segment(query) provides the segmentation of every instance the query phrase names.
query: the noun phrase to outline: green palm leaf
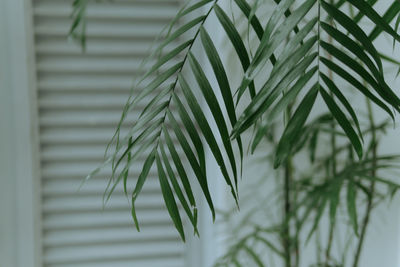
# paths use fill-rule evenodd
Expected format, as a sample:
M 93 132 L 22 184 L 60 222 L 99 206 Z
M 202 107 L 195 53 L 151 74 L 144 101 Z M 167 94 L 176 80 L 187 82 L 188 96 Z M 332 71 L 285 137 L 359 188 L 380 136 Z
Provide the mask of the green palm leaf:
M 104 198 L 108 200 L 119 182 L 123 181 L 125 194 L 128 194 L 127 182 L 129 169 L 134 165 L 139 165 L 141 172 L 132 191 L 132 216 L 139 230 L 139 226 L 134 205 L 151 169 L 157 168 L 161 187 L 167 209 L 180 235 L 184 240 L 183 223 L 177 207 L 180 203 L 197 233 L 197 208 L 190 178 L 195 177 L 215 219 L 215 211 L 208 183 L 205 155 L 208 149 L 216 161 L 234 199 L 238 203 L 238 178 L 237 157 L 234 151 L 238 146 L 241 163 L 243 159 L 243 148 L 241 134 L 254 125 L 259 125 L 251 145 L 253 152 L 264 135 L 270 131 L 270 125 L 291 106 L 295 111 L 288 119 L 275 152 L 274 167 L 280 166 L 299 145 L 303 146 L 311 138 L 315 148 L 318 134 L 329 129 L 315 129 L 307 120 L 319 93 L 330 118 L 334 118 L 343 131 L 336 129 L 329 130 L 347 137 L 361 160 L 363 153 L 362 131 L 359 120 L 359 112 L 351 103 L 344 91 L 349 85 L 394 118 L 393 110 L 400 111 L 400 99 L 386 82 L 382 59 L 386 59 L 372 42 L 384 33 L 400 42 L 400 37 L 390 24 L 400 12 L 400 3 L 392 1 L 389 9 L 381 16 L 374 8 L 375 1 L 341 0 L 332 4 L 322 0 L 276 0 L 272 14 L 265 18 L 258 15 L 256 6 L 245 0 L 232 1 L 259 40 L 253 58 L 242 36 L 242 32 L 217 0 L 203 0 L 183 7 L 172 22 L 167 26 L 159 45 L 152 54 L 155 61 L 138 80 L 126 104 L 114 135 L 107 149 L 105 164 L 111 163 L 112 174 Z M 222 53 L 215 45 L 205 21 L 214 13 L 218 24 L 232 45 L 235 56 L 239 61 L 243 71 L 237 84 L 233 84 L 234 76 L 224 64 Z M 86 0 L 75 0 L 71 34 L 77 34 L 80 27 L 84 27 L 84 15 L 88 6 Z M 122 135 L 121 128 L 127 121 L 128 115 L 140 104 L 144 105 L 141 114 L 129 127 L 127 135 Z M 352 184 L 348 189 L 348 216 L 356 223 L 352 193 L 356 186 Z M 193 49 L 196 43 L 197 50 L 203 51 L 211 67 L 207 72 Z M 374 24 L 370 34 L 365 33 L 360 23 L 364 17 Z M 342 11 L 344 3 L 359 11 L 353 18 Z M 331 216 L 336 215 L 337 203 L 333 195 L 330 200 Z M 255 264 L 259 265 L 257 255 L 250 254 Z M 144 163 L 135 160 L 140 156 L 146 159 Z M 193 75 L 195 79 L 190 83 L 187 75 Z M 339 84 L 337 79 L 344 81 L 347 87 Z M 242 97 L 248 91 L 251 99 Z M 322 83 L 329 89 L 330 94 L 323 88 Z M 340 187 L 332 194 L 337 196 Z M 100 170 L 96 169 L 88 178 Z M 213 124 L 218 131 L 213 132 Z M 244 107 L 239 108 L 239 101 Z

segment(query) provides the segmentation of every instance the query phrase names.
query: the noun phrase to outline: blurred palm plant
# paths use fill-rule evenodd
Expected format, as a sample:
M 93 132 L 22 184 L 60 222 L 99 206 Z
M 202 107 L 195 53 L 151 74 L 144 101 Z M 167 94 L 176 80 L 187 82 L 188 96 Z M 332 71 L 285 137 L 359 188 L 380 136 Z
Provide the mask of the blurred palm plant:
M 315 238 L 318 250 L 314 266 L 343 266 L 349 262 L 345 257 L 348 246 L 344 246 L 340 257 L 332 256 L 331 250 L 343 212 L 345 206 L 345 224 L 350 226 L 358 241 L 353 247 L 355 252 L 352 266 L 357 267 L 372 209 L 382 200 L 393 195 L 399 186 L 389 178 L 381 175 L 382 170 L 396 170 L 399 156 L 378 154 L 379 140 L 394 117 L 394 113 L 400 111 L 400 100 L 391 86 L 386 83 L 383 60 L 398 64 L 397 60 L 381 53 L 373 42 L 385 34 L 393 38 L 393 47 L 400 39 L 397 30 L 400 20 L 400 1 L 391 0 L 384 14 L 379 14 L 374 7 L 376 0 L 286 0 L 262 1 L 230 0 L 230 8 L 241 12 L 241 18 L 247 21 L 245 31 L 238 25 L 221 0 L 204 0 L 186 4 L 166 28 L 151 56 L 156 62 L 148 67 L 135 85 L 124 109 L 118 126 L 107 150 L 104 164 L 87 177 L 89 178 L 107 164 L 111 164 L 112 176 L 105 193 L 105 200 L 109 199 L 118 183 L 124 183 L 125 193 L 131 195 L 133 220 L 140 229 L 134 206 L 151 169 L 156 167 L 166 207 L 181 237 L 186 240 L 180 213 L 185 213 L 197 234 L 197 207 L 190 177 L 195 177 L 215 219 L 215 210 L 208 183 L 205 151 L 210 150 L 238 206 L 238 182 L 241 175 L 245 146 L 248 140 L 250 151 L 258 150 L 267 137 L 270 155 L 267 160 L 273 168 L 278 169 L 277 184 L 280 188 L 281 217 L 276 221 L 251 225 L 251 231 L 233 243 L 227 254 L 216 264 L 224 266 L 250 266 L 239 257 L 243 252 L 254 266 L 264 266 L 263 248 L 282 258 L 285 266 L 300 266 L 301 243 Z M 230 42 L 235 58 L 241 67 L 239 83 L 233 83 L 238 74 L 228 71 L 223 60 L 223 51 L 218 48 L 206 23 L 213 16 Z M 75 0 L 71 35 L 78 38 L 84 47 L 88 0 Z M 120 127 L 134 107 L 143 103 L 145 107 L 126 135 L 122 135 Z M 138 163 L 141 171 L 133 189 L 127 188 L 128 170 Z M 348 92 L 354 90 L 355 96 L 366 98 L 366 109 L 355 109 Z M 323 245 L 318 233 L 325 213 L 329 218 L 329 229 Z M 374 107 L 384 111 L 389 120 L 377 123 L 373 113 Z M 208 62 L 199 61 L 195 48 L 204 52 Z M 381 194 L 376 184 L 387 185 L 390 194 Z M 186 158 L 178 157 L 177 146 L 184 152 Z M 266 15 L 260 13 L 266 7 L 274 10 Z M 371 28 L 362 26 L 365 19 L 372 24 Z M 254 133 L 250 139 L 242 137 L 249 131 Z M 137 161 L 139 156 L 145 156 L 145 162 Z M 174 135 L 178 139 L 178 145 L 172 141 Z M 268 209 L 273 209 L 273 205 L 263 205 Z M 177 208 L 180 203 L 184 212 Z M 322 140 L 330 146 L 321 145 Z

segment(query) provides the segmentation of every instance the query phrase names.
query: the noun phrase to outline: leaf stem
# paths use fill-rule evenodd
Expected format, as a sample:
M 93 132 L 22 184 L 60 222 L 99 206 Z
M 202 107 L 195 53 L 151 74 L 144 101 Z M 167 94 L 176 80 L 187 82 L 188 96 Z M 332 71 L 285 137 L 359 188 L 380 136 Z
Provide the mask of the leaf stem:
M 291 201 L 290 194 L 290 189 L 292 182 L 293 171 L 292 160 L 289 155 L 286 162 L 284 172 L 284 183 L 283 187 L 284 191 L 284 211 L 283 222 L 284 228 L 282 234 L 282 239 L 284 251 L 285 267 L 292 267 L 291 259 L 292 255 L 291 233 L 290 228 Z M 291 104 L 287 108 L 285 113 L 286 117 L 285 122 L 286 120 L 286 125 L 290 117 L 291 111 Z
M 176 88 L 180 72 L 181 73 L 182 72 L 186 62 L 189 54 L 200 32 L 201 27 L 202 27 L 207 19 L 211 12 L 214 8 L 219 0 L 214 0 L 213 4 L 207 12 L 196 31 L 191 43 L 188 47 L 188 49 L 182 61 L 182 64 L 176 74 L 176 77 L 174 82 L 171 88 L 171 92 L 166 106 L 165 109 L 164 115 L 163 115 L 161 124 L 164 124 L 170 105 L 174 92 Z M 156 144 L 154 149 L 157 149 L 160 143 L 160 139 L 162 131 L 160 131 L 157 139 Z
M 318 19 L 318 26 L 317 30 L 318 42 L 318 57 L 317 61 L 318 59 L 317 65 L 318 63 L 318 85 L 320 82 L 320 68 L 321 70 L 320 63 L 320 50 L 321 44 L 320 46 L 321 40 L 321 33 L 320 35 L 321 29 L 321 7 L 320 0 L 318 0 L 318 15 L 317 13 Z
M 354 259 L 353 267 L 358 267 L 359 262 L 364 242 L 367 229 L 370 219 L 370 215 L 373 208 L 373 200 L 375 193 L 375 180 L 372 180 L 369 187 L 370 193 L 367 199 L 367 205 L 359 240 L 357 247 L 356 252 Z M 371 174 L 374 178 L 376 175 L 377 153 L 377 142 L 376 131 L 372 107 L 371 102 L 368 98 L 366 101 L 368 111 L 368 115 L 371 128 L 372 138 L 371 143 L 372 141 L 372 167 Z
M 283 234 L 283 243 L 285 259 L 285 266 L 287 267 L 291 267 L 291 253 L 290 230 L 290 220 L 289 215 L 291 210 L 290 195 L 290 188 L 292 172 L 291 160 L 288 157 L 287 162 L 285 167 L 285 171 L 284 194 L 284 217 L 283 219 L 285 224 Z
M 332 121 L 331 126 L 332 133 L 331 134 L 331 147 L 332 153 L 331 157 L 332 165 L 332 175 L 333 179 L 335 179 L 337 175 L 337 163 L 336 156 L 337 158 L 336 139 L 336 126 L 334 121 Z M 331 249 L 333 241 L 333 236 L 335 228 L 336 222 L 333 218 L 330 221 L 327 247 L 325 253 L 325 267 L 329 267 L 330 255 Z M 329 69 L 328 72 L 328 76 L 330 80 L 333 80 L 333 74 L 331 69 Z M 329 34 L 327 42 L 330 44 L 332 43 L 332 36 L 330 35 Z M 329 54 L 327 56 L 329 60 L 331 60 L 333 55 Z M 332 26 L 332 18 L 330 18 L 329 21 Z M 331 96 L 332 98 L 333 96 L 333 92 L 330 92 Z M 331 4 L 334 2 L 331 0 Z

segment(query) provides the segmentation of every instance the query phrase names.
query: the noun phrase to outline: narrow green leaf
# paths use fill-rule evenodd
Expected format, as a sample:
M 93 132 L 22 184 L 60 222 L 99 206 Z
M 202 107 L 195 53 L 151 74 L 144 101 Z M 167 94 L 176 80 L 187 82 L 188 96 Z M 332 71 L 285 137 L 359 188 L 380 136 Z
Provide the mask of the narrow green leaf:
M 205 51 L 213 69 L 216 78 L 220 88 L 221 94 L 223 98 L 228 115 L 232 125 L 236 124 L 236 119 L 235 108 L 232 95 L 231 90 L 226 72 L 222 62 L 219 56 L 219 54 L 212 41 L 210 37 L 203 27 L 200 30 L 201 40 Z
M 142 189 L 149 172 L 154 162 L 155 158 L 156 150 L 154 149 L 149 155 L 146 160 L 143 166 L 142 170 L 140 174 L 134 190 L 132 194 L 132 207 L 131 211 L 137 230 L 140 231 L 139 224 L 136 214 L 135 207 L 135 202 L 138 196 Z
M 315 4 L 316 0 L 307 0 L 293 12 L 291 16 L 285 19 L 281 25 L 277 28 L 275 32 L 270 39 L 265 39 L 263 38 L 246 73 L 246 79 L 251 81 L 264 66 L 266 62 L 272 54 L 276 48 L 280 46 L 284 40 L 298 23 L 308 12 L 312 7 Z M 267 32 L 263 34 L 268 35 Z
M 245 71 L 249 68 L 250 60 L 246 48 L 240 35 L 237 31 L 236 28 L 224 11 L 217 4 L 214 9 L 218 19 L 223 27 L 235 50 L 238 56 L 242 66 L 243 70 Z M 253 83 L 249 83 L 250 93 L 252 98 L 255 94 L 255 89 Z
M 169 78 L 179 70 L 183 67 L 183 62 L 179 62 L 167 70 L 163 73 L 159 75 L 140 91 L 140 92 L 133 100 L 129 105 L 129 107 L 128 111 L 132 109 L 133 106 L 145 97 L 149 95 L 151 93 L 162 84 Z
M 206 31 L 202 27 L 200 30 L 201 40 L 204 48 L 206 52 L 208 58 L 211 64 L 221 92 L 225 105 L 232 127 L 236 124 L 237 121 L 233 99 L 227 75 L 224 68 L 223 64 L 219 56 L 218 52 L 213 43 L 210 37 Z M 241 166 L 243 161 L 243 151 L 242 142 L 240 137 L 238 137 L 237 140 L 238 145 L 240 154 Z
M 151 82 L 137 95 L 131 103 L 130 101 L 130 96 L 127 103 L 125 106 L 120 119 L 118 123 L 117 128 L 109 143 L 107 145 L 105 153 L 106 155 L 110 146 L 115 143 L 116 147 L 113 158 L 118 153 L 121 145 L 120 142 L 120 130 L 121 126 L 129 112 L 131 110 L 135 107 L 138 102 L 151 93 L 162 84 L 175 73 L 182 68 L 184 62 L 180 62 L 173 66 L 163 73 L 159 75 Z M 141 118 L 140 122 L 136 123 L 134 127 L 128 132 L 127 136 L 132 136 L 136 130 L 141 128 L 136 126 L 138 124 L 142 124 L 146 120 L 143 118 Z M 114 164 L 114 158 L 113 160 L 113 166 Z
M 339 0 L 335 5 L 336 8 L 340 8 L 345 2 L 346 4 L 346 0 Z
M 231 136 L 235 137 L 250 127 L 256 119 L 260 117 L 268 107 L 272 104 L 282 91 L 284 89 L 295 79 L 303 74 L 318 54 L 314 53 L 304 58 L 301 62 L 296 65 L 292 65 L 297 63 L 301 56 L 304 56 L 307 52 L 303 50 L 308 49 L 305 43 L 294 56 L 287 60 L 283 66 L 283 70 L 279 71 L 265 83 L 260 91 L 243 112 L 233 130 Z M 276 87 L 273 86 L 277 83 Z
M 222 173 L 228 186 L 230 186 L 233 197 L 237 200 L 237 196 L 234 188 L 229 177 L 223 158 L 222 154 L 210 127 L 206 118 L 202 110 L 195 97 L 191 91 L 189 86 L 185 79 L 180 74 L 179 80 L 181 87 L 186 99 L 188 104 L 191 109 L 194 116 L 209 146 L 211 151 L 216 159 L 217 163 L 220 167 Z
M 298 94 L 304 87 L 307 83 L 313 77 L 316 72 L 318 67 L 314 67 L 301 76 L 298 80 L 282 97 L 277 104 L 273 107 L 271 111 L 267 116 L 267 121 L 274 121 L 283 111 L 289 104 L 293 102 Z
M 165 110 L 165 108 L 169 105 L 168 101 L 167 101 L 160 104 L 150 113 L 143 117 L 132 127 L 127 135 L 128 137 L 133 136 L 133 135 L 137 130 L 142 129 L 149 123 L 154 119 L 161 114 L 161 112 Z M 127 155 L 127 154 L 132 147 L 133 146 L 128 146 L 128 147 L 124 152 L 118 159 L 116 163 L 114 161 L 115 157 L 113 158 L 112 169 L 114 173 L 117 168 L 122 161 Z M 115 152 L 114 155 L 116 156 L 118 152 L 119 152 L 121 147 L 117 147 Z
M 361 176 L 361 178 L 368 179 L 368 180 L 378 182 L 389 185 L 391 187 L 397 188 L 400 189 L 400 184 L 393 182 L 388 179 L 377 176 L 365 175 Z
M 164 99 L 173 89 L 174 85 L 172 82 L 172 84 L 165 88 L 159 93 L 149 102 L 146 105 L 139 116 L 138 120 L 140 120 L 144 115 L 148 114 L 148 111 L 153 109 L 155 108 L 154 106 L 158 104 L 160 100 Z
M 200 8 L 214 0 L 203 0 L 201 1 L 200 1 L 190 6 L 183 10 L 183 11 L 180 16 L 180 17 L 184 17 L 183 16 L 188 14 Z
M 380 71 L 383 72 L 382 62 L 376 49 L 372 42 L 364 32 L 354 21 L 341 11 L 325 1 L 321 0 L 320 2 L 322 7 L 324 8 L 327 13 L 337 21 L 349 32 L 358 40 L 374 59 L 376 62 Z
M 314 222 L 312 227 L 307 237 L 306 242 L 307 243 L 308 243 L 313 234 L 316 230 L 318 226 L 323 214 L 328 200 L 328 196 L 321 195 L 320 198 L 321 203 L 318 204 L 316 208 L 316 212 Z M 314 204 L 315 206 L 315 203 Z
M 314 18 L 307 23 L 294 37 L 290 39 L 278 58 L 278 62 L 284 63 L 287 59 L 293 55 L 293 50 L 294 52 L 296 48 L 304 39 L 313 29 L 318 20 L 317 18 Z M 273 69 L 272 73 L 277 69 L 279 68 L 278 64 L 276 64 Z
M 191 29 L 195 26 L 201 23 L 205 20 L 207 16 L 203 15 L 204 16 L 199 16 L 185 24 L 175 31 L 166 39 L 161 43 L 157 49 L 157 51 L 159 51 L 165 47 L 165 46 L 174 41 L 180 36 Z
M 356 133 L 348 120 L 345 115 L 341 110 L 340 108 L 326 91 L 321 87 L 320 88 L 320 93 L 332 114 L 337 121 L 348 137 L 354 148 L 357 153 L 358 157 L 361 159 L 363 154 L 362 145 Z
M 309 156 L 311 163 L 314 163 L 315 161 L 315 157 L 317 149 L 318 142 L 319 130 L 315 130 L 311 136 L 309 143 Z
M 340 200 L 340 194 L 343 181 L 344 180 L 338 177 L 334 177 L 333 176 L 332 187 L 330 194 L 330 219 L 331 223 L 335 222 L 337 212 L 337 208 L 339 204 Z
M 174 195 L 171 189 L 162 165 L 160 158 L 160 157 L 157 152 L 154 158 L 156 158 L 156 162 L 158 173 L 159 180 L 162 193 L 166 206 L 171 218 L 183 241 L 185 242 L 185 236 L 183 226 L 178 208 L 175 201 Z
M 323 57 L 320 57 L 321 62 L 345 80 L 350 84 L 352 85 L 369 99 L 389 114 L 392 118 L 394 121 L 394 115 L 390 108 L 383 102 L 373 94 L 362 84 L 356 79 L 347 71 L 332 61 L 327 59 Z
M 123 180 L 124 192 L 127 198 L 128 194 L 127 187 L 127 183 L 129 172 L 129 167 L 128 169 L 124 171 Z M 129 151 L 127 160 L 127 164 L 125 165 L 129 166 L 131 165 L 131 161 L 132 157 L 131 151 Z M 132 139 L 132 137 L 129 138 L 128 146 L 131 146 L 133 142 Z
M 383 20 L 388 24 L 399 14 L 400 10 L 400 5 L 399 1 L 393 1 L 393 2 L 389 7 L 382 17 Z M 373 30 L 369 35 L 369 37 L 372 41 L 376 39 L 380 34 L 382 32 L 382 28 L 377 25 L 376 25 Z M 397 32 L 397 25 L 393 30 L 395 31 L 393 32 Z M 394 40 L 396 40 L 395 37 Z
M 296 47 L 313 28 L 313 26 L 316 22 L 316 20 L 312 20 L 294 37 L 293 37 L 285 47 L 273 68 L 269 78 L 265 84 L 264 84 L 263 88 L 273 88 L 272 82 L 276 82 L 298 63 L 297 61 L 308 53 L 308 52 L 316 42 L 318 38 L 317 36 L 310 37 L 302 46 L 296 49 Z M 241 86 L 238 89 L 238 95 L 243 95 L 244 91 L 249 80 L 245 78 L 242 82 Z M 256 97 L 260 97 L 261 93 L 258 93 Z M 259 90 L 263 92 L 263 89 Z M 266 94 L 268 91 L 263 93 Z
M 172 33 L 173 28 L 181 18 L 190 13 L 198 9 L 203 7 L 207 4 L 213 0 L 203 0 L 205 1 L 200 1 L 190 6 L 189 7 L 190 1 L 186 1 L 179 10 L 176 15 L 163 29 L 157 39 L 162 39 L 159 37 L 164 37 L 164 39 L 165 39 L 171 36 L 171 31 Z M 155 51 L 155 53 L 160 52 L 161 49 L 162 51 L 162 47 L 158 47 L 160 48 Z M 161 36 L 161 33 L 164 33 L 166 30 L 167 32 L 165 36 Z
M 277 29 L 274 34 L 270 37 L 272 31 L 277 23 L 273 23 L 275 16 L 279 16 L 278 11 L 282 9 L 283 13 L 287 8 L 284 8 L 285 4 L 289 3 L 292 0 L 281 1 L 280 9 L 275 11 L 274 15 L 270 19 L 269 25 L 266 26 L 262 40 L 261 40 L 253 59 L 248 69 L 245 74 L 239 87 L 236 92 L 241 96 L 245 90 L 253 81 L 255 77 L 264 67 L 267 61 L 271 56 L 274 52 L 276 48 L 280 46 L 284 40 L 295 27 L 297 27 L 298 22 L 305 16 L 312 7 L 315 4 L 316 0 L 307 0 L 299 7 L 287 18 L 284 21 Z M 239 96 L 237 101 L 238 103 L 240 98 Z
M 215 219 L 215 211 L 214 207 L 209 190 L 206 175 L 201 168 L 198 163 L 194 154 L 183 133 L 182 132 L 180 127 L 173 116 L 170 111 L 167 111 L 167 115 L 177 138 L 188 160 L 204 194 L 211 211 L 214 221 Z M 164 133 L 168 132 L 164 128 Z
M 397 33 L 400 23 L 400 12 L 397 16 L 396 22 L 395 23 L 395 27 L 394 29 Z M 396 41 L 394 38 L 393 41 L 393 51 L 395 48 Z M 400 72 L 400 67 L 398 71 L 396 78 L 398 76 Z M 373 37 L 372 34 L 371 32 L 371 37 Z
M 352 223 L 355 234 L 358 236 L 358 221 L 357 217 L 356 198 L 356 191 L 354 182 L 351 180 L 349 180 L 347 190 L 347 207 L 348 213 L 351 223 Z
M 162 144 L 159 145 L 161 153 L 161 156 L 163 160 L 165 168 L 167 172 L 169 179 L 170 180 L 175 193 L 188 217 L 194 228 L 195 233 L 199 234 L 198 233 L 197 226 L 197 222 L 194 217 L 186 199 L 183 193 L 177 180 L 174 172 L 169 162 L 169 158 L 167 156 L 164 148 Z
M 252 152 L 254 152 L 261 139 L 265 132 L 275 120 L 283 111 L 288 105 L 294 101 L 299 92 L 303 89 L 306 84 L 313 76 L 317 70 L 317 67 L 314 67 L 302 76 L 299 79 L 283 96 L 267 115 L 266 122 L 264 126 L 260 127 L 252 143 Z M 267 105 L 262 106 L 267 108 Z
M 346 35 L 341 32 L 328 24 L 323 22 L 321 22 L 321 28 L 325 30 L 330 36 L 345 47 L 355 55 L 368 67 L 373 74 L 377 80 L 383 79 L 383 73 L 379 72 L 379 71 L 376 67 L 372 61 L 367 55 L 362 47 Z
M 168 132 L 165 128 L 163 128 L 163 132 L 165 137 L 165 141 L 168 147 L 171 156 L 182 183 L 185 190 L 187 196 L 192 207 L 196 208 L 196 204 L 195 200 L 189 180 L 180 157 L 175 148 L 175 146 Z
M 316 98 L 318 94 L 319 85 L 315 84 L 309 91 L 303 99 L 290 119 L 279 142 L 275 156 L 274 163 L 274 168 L 279 167 L 282 162 L 285 161 L 289 154 L 293 143 L 299 138 L 302 129 L 315 102 Z
M 103 202 L 106 203 L 110 198 L 116 187 L 129 169 L 131 164 L 129 163 L 135 161 L 145 150 L 149 148 L 149 146 L 153 144 L 153 140 L 158 139 L 159 132 L 154 132 L 160 125 L 162 121 L 161 118 L 147 128 L 130 143 L 118 161 L 118 166 L 124 157 L 130 154 L 130 160 L 126 163 L 124 168 L 113 182 L 114 178 L 117 172 L 116 168 L 112 170 L 112 174 L 108 184 L 103 195 Z M 132 154 L 132 149 L 136 144 L 140 144 L 139 148 Z M 112 181 L 114 185 L 110 188 Z M 152 133 L 153 135 L 149 137 Z
M 275 7 L 273 12 L 269 20 L 268 21 L 264 31 L 265 37 L 269 39 L 272 34 L 274 30 L 279 24 L 279 22 L 284 15 L 289 9 L 293 4 L 296 0 L 284 0 L 278 2 L 278 6 Z
M 342 51 L 330 44 L 323 41 L 321 41 L 320 44 L 326 51 L 346 65 L 359 75 L 377 91 L 380 96 L 393 106 L 396 110 L 400 110 L 399 108 L 400 104 L 400 100 L 394 92 L 390 88 L 385 82 L 384 80 L 380 80 L 376 81 L 357 61 L 350 57 Z
M 180 116 L 185 128 L 189 134 L 190 137 L 195 148 L 196 149 L 199 160 L 200 166 L 203 170 L 204 173 L 206 173 L 206 168 L 205 155 L 203 145 L 201 139 L 197 130 L 188 114 L 186 109 L 181 101 L 178 96 L 174 93 L 173 96 L 174 103 L 178 104 L 177 105 L 178 112 Z
M 244 0 L 235 0 L 236 3 L 243 13 L 246 16 L 254 30 L 259 40 L 262 40 L 264 34 L 264 30 L 256 14 L 252 14 L 250 5 Z M 270 58 L 272 65 L 274 65 L 276 61 L 275 55 L 273 53 Z M 249 27 L 247 31 L 250 31 Z
M 235 0 L 235 2 L 240 9 L 247 18 L 250 19 L 250 24 L 251 24 L 258 38 L 261 40 L 263 36 L 264 32 L 263 28 L 259 20 L 256 15 L 254 15 L 250 18 L 251 8 L 249 4 L 244 0 Z
M 366 16 L 378 27 L 389 34 L 398 41 L 400 41 L 400 37 L 391 27 L 385 20 L 385 19 L 380 16 L 370 5 L 365 3 L 358 0 L 346 0 L 350 3 L 356 7 L 361 12 Z
M 357 12 L 359 13 L 355 16 L 354 17 L 354 21 L 357 23 L 361 22 L 360 21 L 364 16 L 365 15 L 361 12 Z M 371 6 L 372 6 L 379 0 L 366 0 L 365 2 Z
M 290 16 L 292 14 L 290 10 L 290 8 L 289 8 L 285 10 L 284 14 L 286 18 Z M 298 33 L 299 31 L 298 25 L 297 27 L 296 25 L 293 29 L 294 33 Z M 282 1 L 283 0 L 274 0 L 275 3 L 279 5 Z
M 264 263 L 263 265 L 262 261 L 258 255 L 251 249 L 253 248 L 251 248 L 246 245 L 243 247 L 244 249 L 251 258 L 255 264 L 259 267 L 264 267 Z
M 218 19 L 223 27 L 234 48 L 236 51 L 237 55 L 238 55 L 242 65 L 245 70 L 247 69 L 250 63 L 249 56 L 248 58 L 248 53 L 240 35 L 237 31 L 236 28 L 229 18 L 227 14 L 223 11 L 224 10 L 217 5 L 216 5 L 214 9 Z
M 193 55 L 190 52 L 188 57 L 191 68 L 197 82 L 210 109 L 215 121 L 221 137 L 224 147 L 229 159 L 230 164 L 232 168 L 236 190 L 237 190 L 237 172 L 235 159 L 230 139 L 229 134 L 223 114 L 219 103 L 209 82 L 199 63 Z M 220 162 L 223 163 L 223 161 Z
M 175 57 L 181 53 L 182 51 L 193 43 L 193 39 L 192 39 L 185 42 L 167 53 L 159 59 L 158 60 L 142 77 L 139 82 L 139 83 L 146 79 L 163 65 L 167 62 Z
M 274 244 L 265 238 L 259 235 L 257 235 L 256 234 L 255 239 L 263 243 L 264 244 L 278 255 L 284 258 L 284 253 L 277 248 Z
M 337 97 L 349 113 L 353 120 L 356 126 L 358 131 L 359 136 L 363 141 L 363 137 L 358 119 L 356 114 L 351 105 L 347 100 L 346 98 L 337 87 L 333 81 L 328 78 L 325 74 L 321 73 L 320 74 L 320 75 L 322 79 L 325 83 L 330 91 Z
M 237 267 L 242 267 L 242 266 L 237 259 L 232 259 L 233 264 Z

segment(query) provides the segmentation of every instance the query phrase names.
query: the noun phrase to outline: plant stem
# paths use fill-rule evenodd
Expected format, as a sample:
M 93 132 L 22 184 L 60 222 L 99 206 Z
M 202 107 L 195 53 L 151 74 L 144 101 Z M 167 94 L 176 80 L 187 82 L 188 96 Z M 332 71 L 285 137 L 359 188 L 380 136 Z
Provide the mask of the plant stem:
M 282 232 L 282 239 L 284 251 L 285 263 L 285 267 L 292 267 L 292 250 L 290 224 L 291 203 L 290 192 L 292 178 L 293 172 L 292 167 L 292 160 L 289 155 L 285 164 L 284 175 L 285 176 L 283 188 L 284 190 L 284 209 L 283 222 L 284 228 Z M 286 110 L 285 115 L 285 124 L 287 124 L 291 115 L 291 105 L 289 105 Z
M 285 258 L 285 266 L 287 267 L 291 267 L 291 253 L 290 230 L 290 221 L 289 216 L 291 208 L 290 197 L 290 188 L 292 172 L 291 159 L 289 158 L 288 157 L 287 162 L 285 167 L 285 171 L 284 194 L 284 219 L 283 217 L 285 228 L 284 226 L 283 237 L 283 243 Z
M 336 128 L 335 123 L 336 122 L 332 121 L 331 126 L 332 133 L 330 137 L 331 137 L 331 150 L 332 154 L 331 158 L 332 162 L 332 176 L 335 180 L 337 173 L 337 163 L 336 158 L 337 154 L 336 147 L 336 136 L 335 132 Z M 325 253 L 325 267 L 329 267 L 330 255 L 331 249 L 333 241 L 333 236 L 336 223 L 335 220 L 330 219 L 330 223 L 329 228 L 329 233 L 327 247 Z M 328 70 L 328 75 L 331 81 L 332 79 L 333 81 L 333 74 L 331 69 Z M 328 43 L 332 44 L 332 38 L 330 34 L 328 38 Z M 331 60 L 333 55 L 329 54 L 327 56 L 329 60 Z M 332 18 L 330 18 L 329 22 L 331 26 L 332 24 Z M 331 92 L 330 91 L 331 97 L 333 97 L 333 93 Z M 331 0 L 330 3 L 333 4 L 333 1 Z
M 301 223 L 298 217 L 298 213 L 296 211 L 294 214 L 294 218 L 296 227 L 295 229 L 296 233 L 294 237 L 294 248 L 295 258 L 295 262 L 294 266 L 297 267 L 299 267 L 300 263 L 300 255 L 299 236 L 297 232 L 298 230 L 297 228 Z M 298 191 L 297 182 L 296 185 L 294 188 L 294 195 L 293 202 L 296 207 L 298 204 Z
M 336 137 L 334 132 L 335 130 L 335 124 L 333 121 L 331 125 L 332 131 L 331 138 L 332 158 L 332 169 L 333 179 L 337 178 L 336 177 L 337 172 L 336 153 Z M 334 220 L 330 220 L 329 232 L 328 241 L 327 247 L 325 253 L 325 267 L 329 266 L 330 257 L 330 253 L 333 241 L 333 236 L 336 223 L 336 221 Z
M 375 192 L 375 181 L 371 181 L 370 186 L 370 194 L 368 195 L 367 204 L 365 215 L 363 221 L 362 227 L 359 240 L 357 247 L 353 265 L 353 267 L 358 267 L 360 257 L 364 242 L 368 224 L 369 224 L 370 216 L 373 206 L 373 200 Z M 374 177 L 376 174 L 376 170 L 375 170 L 377 158 L 377 144 L 376 131 L 374 119 L 373 112 L 370 100 L 368 98 L 366 101 L 367 103 L 368 113 L 372 136 L 372 169 L 371 173 Z

